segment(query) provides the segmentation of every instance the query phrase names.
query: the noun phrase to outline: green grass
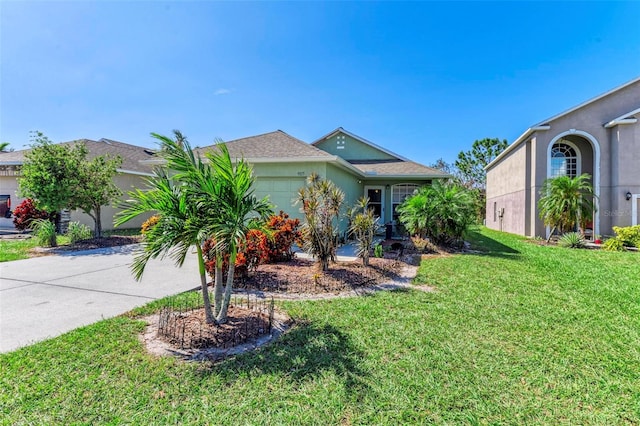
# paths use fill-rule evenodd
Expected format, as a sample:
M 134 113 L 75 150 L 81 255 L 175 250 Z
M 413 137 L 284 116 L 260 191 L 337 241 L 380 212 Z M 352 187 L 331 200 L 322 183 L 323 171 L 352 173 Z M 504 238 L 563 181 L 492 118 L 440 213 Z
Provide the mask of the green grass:
M 169 424 L 554 424 L 640 424 L 640 258 L 635 253 L 613 253 L 539 246 L 510 235 L 481 230 L 469 236 L 479 253 L 433 258 L 422 263 L 416 282 L 437 286 L 438 292 L 403 291 L 379 293 L 365 297 L 314 302 L 293 302 L 282 305 L 297 321 L 295 328 L 274 344 L 216 365 L 189 363 L 147 355 L 136 336 L 145 325 L 130 315 L 104 321 L 0 357 L 0 418 L 6 424 Z M 145 314 L 157 308 L 162 302 L 136 311 Z
M 0 262 L 4 262 L 25 259 L 30 257 L 29 252 L 37 246 L 36 239 L 30 237 L 26 239 L 0 239 Z M 133 229 L 117 229 L 103 232 L 104 237 L 108 237 L 113 235 L 124 236 L 134 236 L 140 234 L 140 228 L 135 228 Z M 58 235 L 58 245 L 65 245 L 69 243 L 68 237 L 64 235 Z

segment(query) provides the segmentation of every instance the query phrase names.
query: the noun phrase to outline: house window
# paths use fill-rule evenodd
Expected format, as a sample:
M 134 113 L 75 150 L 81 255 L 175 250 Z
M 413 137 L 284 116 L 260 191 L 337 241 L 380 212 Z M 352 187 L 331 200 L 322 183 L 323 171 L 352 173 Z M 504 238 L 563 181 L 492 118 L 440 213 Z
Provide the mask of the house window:
M 392 193 L 392 202 L 393 220 L 397 221 L 398 217 L 398 213 L 396 211 L 397 207 L 407 198 L 414 194 L 414 193 L 420 186 L 416 184 L 398 184 L 393 186 Z
M 579 171 L 578 168 L 578 155 L 575 148 L 572 146 L 562 142 L 558 142 L 553 145 L 551 151 L 551 159 L 550 166 L 551 164 L 550 177 L 567 176 L 572 178 L 577 176 Z

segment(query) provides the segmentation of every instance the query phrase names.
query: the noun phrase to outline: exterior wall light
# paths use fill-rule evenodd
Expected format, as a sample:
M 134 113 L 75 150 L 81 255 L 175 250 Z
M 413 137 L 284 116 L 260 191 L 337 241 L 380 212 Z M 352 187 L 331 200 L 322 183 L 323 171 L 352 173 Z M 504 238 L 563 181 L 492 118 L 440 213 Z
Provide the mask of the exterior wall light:
M 626 200 L 628 201 L 631 200 L 632 196 L 631 192 L 629 191 L 627 191 L 625 195 L 626 196 Z

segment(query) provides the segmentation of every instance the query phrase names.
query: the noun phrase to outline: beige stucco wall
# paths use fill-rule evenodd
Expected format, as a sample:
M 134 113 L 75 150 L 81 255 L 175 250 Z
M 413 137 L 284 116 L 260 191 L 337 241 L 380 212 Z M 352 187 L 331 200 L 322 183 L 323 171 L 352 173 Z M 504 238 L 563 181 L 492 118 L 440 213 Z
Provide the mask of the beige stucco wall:
M 625 192 L 640 193 L 640 124 L 619 125 L 612 129 L 605 128 L 605 124 L 640 107 L 640 81 L 628 86 L 545 124 L 551 127 L 547 130 L 537 130 L 530 135 L 532 167 L 529 174 L 525 171 L 526 163 L 515 161 L 508 155 L 489 169 L 487 175 L 487 226 L 497 229 L 493 219 L 493 202 L 509 194 L 515 210 L 522 210 L 524 215 L 517 214 L 510 219 L 524 225 L 506 224 L 507 228 L 521 234 L 546 236 L 546 228 L 537 216 L 536 207 L 540 189 L 548 174 L 548 156 L 551 145 L 562 137 L 574 143 L 580 151 L 582 159 L 582 172 L 592 174 L 592 181 L 600 196 L 596 223 L 600 234 L 612 234 L 612 226 L 626 226 L 631 223 L 631 203 L 624 198 Z M 516 208 L 519 199 L 514 194 L 521 189 L 511 176 L 514 172 L 531 180 L 529 195 L 532 211 Z M 512 152 L 517 153 L 525 145 L 526 140 Z M 519 164 L 521 168 L 517 169 L 513 164 Z M 526 227 L 532 228 L 527 232 Z

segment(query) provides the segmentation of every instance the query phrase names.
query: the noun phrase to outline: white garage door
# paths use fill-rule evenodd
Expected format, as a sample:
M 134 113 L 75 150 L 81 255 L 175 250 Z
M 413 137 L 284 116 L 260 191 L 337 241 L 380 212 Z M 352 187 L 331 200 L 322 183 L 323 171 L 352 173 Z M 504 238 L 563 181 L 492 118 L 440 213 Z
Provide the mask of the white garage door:
M 276 206 L 275 209 L 276 213 L 282 210 L 293 217 L 299 217 L 299 206 L 294 206 L 293 203 L 297 195 L 298 189 L 305 185 L 305 178 L 292 177 L 284 178 L 258 177 L 256 184 L 256 195 L 261 198 L 268 195 L 270 202 Z

